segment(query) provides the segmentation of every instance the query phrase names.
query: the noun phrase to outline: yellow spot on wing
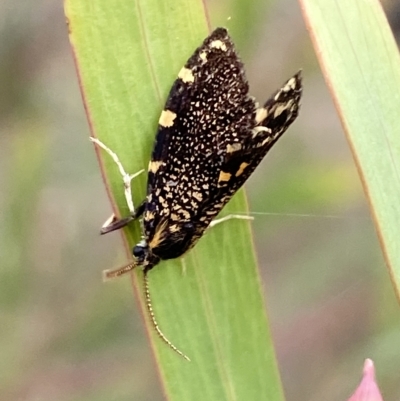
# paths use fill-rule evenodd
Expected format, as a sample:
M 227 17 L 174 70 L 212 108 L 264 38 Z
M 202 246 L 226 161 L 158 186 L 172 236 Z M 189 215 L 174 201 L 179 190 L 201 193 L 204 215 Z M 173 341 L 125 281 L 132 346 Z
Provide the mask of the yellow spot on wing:
M 287 104 L 283 104 L 279 105 L 275 108 L 274 113 L 274 118 L 278 117 L 281 113 L 287 110 L 288 108 Z
M 207 61 L 207 53 L 205 52 L 201 52 L 199 56 L 201 60 L 206 61 Z
M 180 71 L 178 75 L 178 79 L 179 77 L 184 83 L 193 82 L 194 82 L 194 76 L 192 70 L 191 70 L 187 68 L 183 67 Z
M 287 92 L 296 88 L 296 80 L 293 76 L 286 84 L 282 89 L 282 91 Z
M 163 127 L 169 127 L 173 126 L 175 118 L 177 117 L 176 113 L 173 112 L 169 110 L 163 110 L 160 117 L 159 121 L 159 125 L 160 125 Z
M 150 161 L 148 167 L 148 171 L 153 172 L 151 173 L 156 173 L 160 167 L 161 166 L 163 165 L 163 162 L 159 161 Z
M 210 46 L 211 48 L 215 48 L 219 49 L 223 51 L 226 51 L 227 49 L 226 45 L 220 40 L 216 40 L 212 42 L 211 42 Z
M 226 182 L 230 180 L 231 176 L 231 174 L 227 172 L 221 171 L 219 177 L 218 182 L 222 182 L 220 181 Z
M 257 136 L 260 132 L 263 132 L 272 133 L 271 129 L 266 127 L 261 126 L 257 126 L 252 130 L 252 134 L 253 138 Z
M 188 219 L 186 220 L 190 219 L 191 215 L 190 214 L 187 210 L 182 209 L 181 212 L 182 216 L 183 214 L 184 219 Z
M 250 163 L 242 162 L 239 168 L 235 174 L 236 177 L 240 176 L 244 171 L 245 169 L 249 164 Z
M 261 144 L 261 146 L 265 146 L 263 145 L 267 144 L 273 140 L 275 138 L 270 137 L 266 137 Z
M 260 122 L 264 121 L 268 114 L 266 109 L 264 108 L 259 108 L 258 110 L 257 108 L 255 120 L 257 124 L 262 123 Z
M 203 198 L 203 196 L 201 192 L 195 191 L 192 194 L 193 198 L 194 198 L 199 202 L 201 202 Z
M 234 143 L 232 144 L 228 144 L 226 150 L 227 153 L 232 153 L 241 149 L 242 147 L 243 146 L 239 143 Z

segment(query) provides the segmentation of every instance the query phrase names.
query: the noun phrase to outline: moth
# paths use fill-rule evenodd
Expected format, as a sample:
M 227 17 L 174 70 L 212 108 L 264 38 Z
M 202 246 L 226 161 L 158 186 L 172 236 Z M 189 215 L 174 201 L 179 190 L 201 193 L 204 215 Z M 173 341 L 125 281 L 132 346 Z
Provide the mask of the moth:
M 130 215 L 119 220 L 114 217 L 104 225 L 100 233 L 104 234 L 121 228 L 141 217 L 143 234 L 142 239 L 133 249 L 134 262 L 122 268 L 104 272 L 107 278 L 119 276 L 139 266 L 143 267 L 145 286 L 146 303 L 153 325 L 159 336 L 175 351 L 189 359 L 167 339 L 160 329 L 153 313 L 148 284 L 148 272 L 161 261 L 180 257 L 194 246 L 222 209 L 249 177 L 267 153 L 298 115 L 302 90 L 301 71 L 292 77 L 261 106 L 248 94 L 249 88 L 242 64 L 226 29 L 217 27 L 195 51 L 180 71 L 172 87 L 158 122 L 158 127 L 152 155 L 148 166 L 147 195 L 137 209 L 133 208 L 129 186 L 132 177 L 124 172 L 127 200 L 130 204 Z M 93 140 L 108 151 L 120 165 L 116 155 L 98 140 Z

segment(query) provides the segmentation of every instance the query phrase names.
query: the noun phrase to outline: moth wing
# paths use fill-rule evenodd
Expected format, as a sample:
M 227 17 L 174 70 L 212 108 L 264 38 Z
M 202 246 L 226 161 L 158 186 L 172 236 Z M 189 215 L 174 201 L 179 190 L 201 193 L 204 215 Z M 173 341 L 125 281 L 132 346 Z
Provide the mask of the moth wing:
M 174 222 L 184 225 L 198 218 L 204 205 L 209 204 L 215 196 L 215 192 L 219 191 L 218 180 L 221 167 L 224 162 L 227 144 L 240 142 L 251 133 L 256 115 L 256 104 L 248 95 L 248 84 L 244 74 L 243 67 L 236 53 L 232 42 L 226 30 L 218 27 L 195 52 L 180 71 L 172 87 L 164 109 L 161 113 L 157 135 L 151 160 L 149 164 L 148 193 L 144 218 L 145 235 L 150 239 L 156 234 L 160 237 L 157 227 L 171 227 Z M 165 219 L 169 220 L 169 224 L 164 224 Z
M 302 88 L 300 72 L 288 80 L 260 109 L 248 95 L 248 85 L 241 62 L 225 29 L 217 28 L 199 47 L 181 70 L 172 88 L 159 122 L 159 128 L 149 169 L 148 194 L 144 219 L 145 234 L 150 241 L 155 234 L 159 243 L 163 243 L 163 237 L 179 248 L 179 242 L 187 247 L 200 237 L 211 221 L 244 183 L 274 144 L 294 120 L 298 113 Z
M 196 229 L 199 238 L 206 227 L 249 177 L 271 148 L 296 118 L 299 110 L 302 90 L 301 72 L 298 72 L 267 100 L 263 107 L 257 108 L 250 130 L 241 130 L 238 136 L 240 140 L 226 143 L 223 161 L 218 172 L 217 187 L 211 194 L 212 196 L 199 207 L 199 216 L 205 216 Z
M 299 72 L 291 78 L 277 91 L 268 99 L 264 106 L 257 109 L 254 121 L 253 126 L 250 132 L 243 132 L 241 136 L 241 140 L 238 144 L 230 143 L 227 146 L 224 160 L 221 167 L 218 180 L 218 187 L 225 188 L 230 191 L 236 191 L 240 188 L 277 141 L 292 123 L 298 115 L 302 90 L 301 72 Z

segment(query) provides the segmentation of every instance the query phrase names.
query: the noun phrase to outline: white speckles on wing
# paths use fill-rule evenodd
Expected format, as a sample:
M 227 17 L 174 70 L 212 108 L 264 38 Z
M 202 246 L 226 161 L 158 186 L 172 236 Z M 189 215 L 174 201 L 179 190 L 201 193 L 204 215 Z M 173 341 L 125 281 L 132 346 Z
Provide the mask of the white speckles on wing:
M 154 245 L 162 245 L 157 250 L 157 256 L 163 259 L 175 258 L 190 249 L 202 235 L 208 225 L 251 174 L 276 140 L 296 117 L 301 88 L 300 75 L 293 77 L 260 108 L 248 93 L 249 89 L 242 64 L 225 29 L 217 28 L 194 53 L 180 71 L 171 89 L 165 108 L 161 115 L 151 163 L 148 188 L 152 195 L 148 200 L 146 208 L 155 214 L 150 223 L 146 218 L 154 215 L 145 214 L 143 224 L 145 238 L 150 238 L 150 251 Z

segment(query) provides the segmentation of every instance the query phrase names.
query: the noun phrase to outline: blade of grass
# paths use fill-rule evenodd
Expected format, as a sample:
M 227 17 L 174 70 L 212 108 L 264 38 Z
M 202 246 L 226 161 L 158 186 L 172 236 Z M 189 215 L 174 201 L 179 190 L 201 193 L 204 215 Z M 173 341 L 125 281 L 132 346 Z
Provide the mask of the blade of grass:
M 189 364 L 174 353 L 156 337 L 151 326 L 148 330 L 156 356 L 166 394 L 170 400 L 282 400 L 282 392 L 264 308 L 248 222 L 231 221 L 211 229 L 185 259 L 162 263 L 150 272 L 149 277 L 155 313 L 164 333 L 193 360 Z M 119 156 L 128 172 L 133 173 L 147 166 L 159 115 L 171 85 L 182 65 L 208 33 L 202 2 L 177 0 L 167 2 L 159 0 L 84 2 L 77 0 L 66 0 L 66 9 L 71 41 L 80 78 L 84 101 L 93 134 L 115 151 Z M 106 183 L 116 211 L 121 215 L 127 215 L 121 180 L 116 167 L 107 155 L 99 154 Z M 143 175 L 133 182 L 134 201 L 136 205 L 145 197 L 145 175 Z M 125 232 L 130 247 L 139 240 L 139 225 L 132 224 Z M 245 198 L 242 192 L 231 203 L 226 211 L 246 210 Z M 140 300 L 143 307 L 141 271 L 135 273 L 135 286 L 139 288 Z M 183 262 L 186 267 L 186 274 L 182 274 Z
M 375 223 L 378 234 L 397 296 L 400 301 L 400 224 L 400 120 L 400 59 L 396 43 L 379 2 L 375 0 L 353 0 L 348 2 L 335 0 L 301 0 L 304 15 L 328 85 L 332 93 L 354 156 Z

